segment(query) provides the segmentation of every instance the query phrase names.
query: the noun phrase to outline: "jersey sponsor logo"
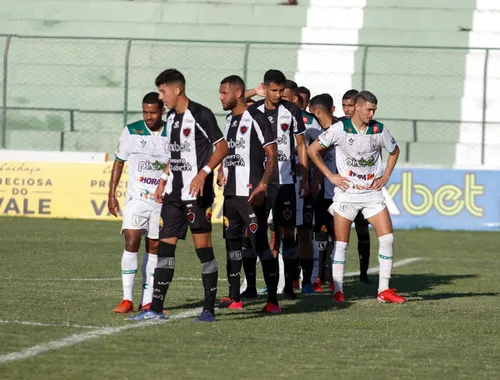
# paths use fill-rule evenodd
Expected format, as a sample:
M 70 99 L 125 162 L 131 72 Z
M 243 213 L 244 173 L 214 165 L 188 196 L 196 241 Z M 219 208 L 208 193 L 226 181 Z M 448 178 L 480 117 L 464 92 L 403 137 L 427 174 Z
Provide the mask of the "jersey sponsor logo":
M 284 123 L 285 124 L 281 124 L 281 128 L 284 132 L 288 130 L 289 126 L 288 124 Z
M 240 131 L 243 135 L 244 134 L 247 132 L 248 128 L 246 126 L 242 126 L 240 129 Z
M 227 141 L 228 146 L 230 149 L 237 148 L 245 149 L 245 140 L 242 138 L 241 137 L 238 141 L 232 140 Z
M 276 139 L 277 146 L 278 145 L 286 145 L 288 141 L 286 135 L 282 135 Z
M 212 208 L 210 207 L 209 206 L 206 210 L 205 214 L 206 218 L 209 223 L 211 222 L 212 214 Z
M 274 120 L 273 116 L 268 116 L 268 119 L 271 124 L 275 121 Z
M 189 136 L 191 133 L 191 128 L 185 128 L 183 131 L 183 133 L 185 137 L 189 137 Z
M 303 120 L 304 124 L 308 124 L 308 122 L 309 120 L 307 116 L 303 116 Z
M 140 178 L 139 176 L 139 182 L 147 184 L 156 185 L 158 185 L 159 181 L 159 179 L 157 178 L 145 177 L 141 176 Z
M 224 167 L 241 166 L 245 166 L 245 162 L 243 158 L 238 154 L 234 155 L 231 155 L 226 157 L 223 162 L 224 162 Z
M 354 172 L 351 170 L 349 170 L 349 176 L 355 177 L 360 179 L 368 181 L 374 179 L 374 175 L 373 173 L 367 174 L 358 174 Z
M 225 215 L 223 218 L 223 226 L 225 231 L 227 231 L 229 227 L 229 220 Z
M 249 224 L 249 229 L 252 233 L 256 233 L 256 232 L 258 229 L 258 224 L 254 222 L 253 222 Z
M 378 125 L 375 125 L 373 128 L 373 133 L 378 133 L 379 131 L 379 129 Z
M 140 191 L 140 198 L 142 198 L 146 200 L 150 200 L 154 199 L 154 194 L 150 193 L 148 190 L 142 189 Z
M 138 171 L 142 172 L 143 171 L 156 171 L 163 170 L 166 166 L 166 164 L 162 163 L 157 160 L 153 162 L 149 161 L 140 161 L 138 164 Z
M 292 211 L 290 210 L 284 210 L 283 213 L 284 218 L 287 220 L 289 220 L 290 219 L 292 215 Z
M 194 222 L 196 217 L 194 213 L 190 211 L 187 213 L 188 221 L 192 224 Z
M 179 121 L 175 121 L 173 125 L 174 130 L 175 129 L 177 129 L 181 126 L 180 125 Z
M 178 144 L 177 142 L 171 143 L 166 142 L 165 145 L 165 149 L 166 151 L 175 152 L 190 152 L 190 146 L 189 142 L 186 142 Z
M 190 163 L 186 161 L 187 160 L 183 158 L 181 159 L 170 159 L 170 170 L 174 172 L 185 171 L 192 171 L 192 167 Z
M 288 156 L 283 152 L 284 151 L 278 150 L 277 155 L 277 161 L 280 162 L 289 161 L 289 160 Z
M 375 165 L 375 156 L 372 156 L 367 159 L 361 158 L 363 159 L 358 160 L 351 158 L 346 159 L 346 164 L 347 166 L 356 167 L 371 167 Z
M 237 120 L 233 120 L 232 125 L 231 123 L 231 127 L 236 127 L 237 125 Z

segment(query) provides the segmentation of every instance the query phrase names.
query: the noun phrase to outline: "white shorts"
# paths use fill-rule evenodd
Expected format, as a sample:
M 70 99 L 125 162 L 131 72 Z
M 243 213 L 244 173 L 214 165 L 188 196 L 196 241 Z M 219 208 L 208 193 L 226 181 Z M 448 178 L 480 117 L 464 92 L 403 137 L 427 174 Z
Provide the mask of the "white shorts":
M 382 211 L 386 208 L 386 202 L 384 196 L 378 193 L 369 196 L 365 195 L 358 197 L 349 197 L 352 199 L 344 200 L 346 199 L 336 200 L 334 196 L 332 205 L 329 207 L 328 212 L 332 215 L 336 213 L 349 220 L 354 221 L 360 210 L 361 211 L 365 219 L 369 219 Z M 352 198 L 358 198 L 358 200 L 354 202 Z
M 162 205 L 157 203 L 138 201 L 131 200 L 125 206 L 123 212 L 123 219 L 121 232 L 123 235 L 123 230 L 127 229 L 136 230 L 141 230 L 141 234 L 144 235 L 151 239 L 159 239 L 159 234 L 161 219 L 161 213 Z

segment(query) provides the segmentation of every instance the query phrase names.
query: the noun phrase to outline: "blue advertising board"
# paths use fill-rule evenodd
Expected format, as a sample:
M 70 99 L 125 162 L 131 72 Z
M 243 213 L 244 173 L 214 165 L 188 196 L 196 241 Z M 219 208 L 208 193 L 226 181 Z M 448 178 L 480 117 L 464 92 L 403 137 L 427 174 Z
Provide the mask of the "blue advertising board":
M 444 230 L 500 230 L 500 171 L 441 169 L 395 169 L 388 184 L 385 192 L 388 208 L 392 216 L 394 229 L 429 228 Z

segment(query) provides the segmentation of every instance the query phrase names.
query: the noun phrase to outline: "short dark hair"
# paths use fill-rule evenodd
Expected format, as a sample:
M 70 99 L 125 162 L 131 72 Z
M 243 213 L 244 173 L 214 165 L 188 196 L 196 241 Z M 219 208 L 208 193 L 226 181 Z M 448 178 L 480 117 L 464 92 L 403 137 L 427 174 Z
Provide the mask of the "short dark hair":
M 304 86 L 301 86 L 297 88 L 296 91 L 297 94 L 306 94 L 308 99 L 312 98 L 311 97 L 311 93 L 309 89 Z
M 317 95 L 313 97 L 310 101 L 309 107 L 311 108 L 314 107 L 319 108 L 326 112 L 331 112 L 334 102 L 332 96 L 326 93 L 322 93 L 324 94 Z
M 362 91 L 358 93 L 355 98 L 355 103 L 361 102 L 362 101 L 374 104 L 376 104 L 379 102 L 378 101 L 375 95 L 372 93 L 368 91 Z
M 264 84 L 267 85 L 271 83 L 271 82 L 280 85 L 280 84 L 284 84 L 286 82 L 286 78 L 284 74 L 281 71 L 273 69 L 270 69 L 265 73 L 264 78 Z
M 186 82 L 184 75 L 181 72 L 176 69 L 167 69 L 158 75 L 155 81 L 155 85 L 158 87 L 163 84 L 166 84 L 179 83 L 184 89 Z
M 159 94 L 156 92 L 152 92 L 148 93 L 143 97 L 142 104 L 157 104 L 160 110 L 162 110 L 164 107 L 163 101 L 159 99 Z
M 303 99 L 302 95 L 298 94 L 295 96 L 297 96 L 297 100 L 300 105 L 303 106 L 304 99 Z
M 232 86 L 238 86 L 242 88 L 243 92 L 245 91 L 245 85 L 244 81 L 240 76 L 236 75 L 231 75 L 229 76 L 228 76 L 223 79 L 220 84 L 226 84 L 226 83 Z
M 296 82 L 292 80 L 288 79 L 285 82 L 285 88 L 288 89 L 295 91 L 297 90 L 298 86 Z
M 360 92 L 355 89 L 350 89 L 352 90 L 349 90 L 343 95 L 342 100 L 354 100 L 358 94 Z

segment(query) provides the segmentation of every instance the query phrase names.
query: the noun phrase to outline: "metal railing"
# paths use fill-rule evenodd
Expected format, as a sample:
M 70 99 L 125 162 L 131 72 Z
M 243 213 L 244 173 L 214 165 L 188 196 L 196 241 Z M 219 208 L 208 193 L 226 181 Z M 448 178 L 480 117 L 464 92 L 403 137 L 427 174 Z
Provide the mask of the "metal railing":
M 61 134 L 58 150 L 73 149 L 65 143 L 67 134 L 84 131 L 92 133 L 95 121 L 108 116 L 114 123 L 120 115 L 122 122 L 112 128 L 113 132 L 130 122 L 129 115 L 140 112 L 138 99 L 148 90 L 154 90 L 153 82 L 160 69 L 176 67 L 187 74 L 189 94 L 212 108 L 216 114 L 221 115 L 215 78 L 219 73 L 240 74 L 249 85 L 258 84 L 266 67 L 282 68 L 286 75 L 307 71 L 312 79 L 322 75 L 333 78 L 313 84 L 299 83 L 322 92 L 338 91 L 336 98 L 348 88 L 338 88 L 335 81 L 344 82 L 351 80 L 352 86 L 359 89 L 368 89 L 379 95 L 380 102 L 388 104 L 397 100 L 398 106 L 382 119 L 411 123 L 412 135 L 404 137 L 407 144 L 419 141 L 419 125 L 447 123 L 458 133 L 460 124 L 476 124 L 481 126 L 481 163 L 485 162 L 485 139 L 487 126 L 500 121 L 488 119 L 489 62 L 492 54 L 500 55 L 500 49 L 483 48 L 428 47 L 372 45 L 275 43 L 252 41 L 163 40 L 114 38 L 76 38 L 0 35 L 3 49 L 1 148 L 21 148 L 20 144 L 9 140 L 10 131 L 37 131 L 43 140 L 43 133 L 48 131 Z M 466 54 L 472 55 L 480 65 L 482 72 L 474 73 L 476 87 L 474 95 L 476 113 L 473 120 L 463 120 L 460 102 L 465 92 Z M 319 58 L 324 57 L 337 65 L 339 72 L 315 72 L 315 58 L 308 61 L 299 55 L 299 50 Z M 278 51 L 286 58 L 278 62 L 266 54 Z M 432 111 L 435 100 L 441 102 L 442 113 L 437 115 Z M 342 60 L 349 55 L 353 56 L 357 67 L 349 69 L 349 59 Z M 415 103 L 416 110 L 408 105 L 401 105 L 405 99 Z M 30 149 L 28 138 L 25 149 Z M 195 82 L 195 91 L 189 87 Z M 445 142 L 445 136 L 437 140 Z M 116 138 L 109 146 L 115 146 Z M 338 63 L 332 58 L 339 57 Z M 35 115 L 25 118 L 25 114 Z

